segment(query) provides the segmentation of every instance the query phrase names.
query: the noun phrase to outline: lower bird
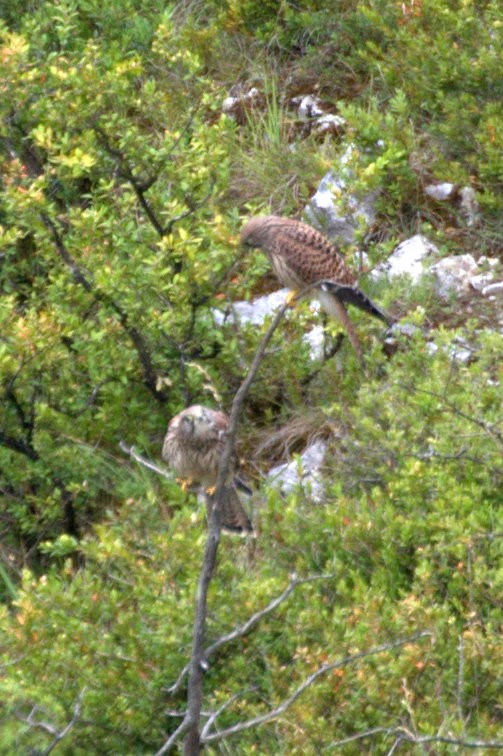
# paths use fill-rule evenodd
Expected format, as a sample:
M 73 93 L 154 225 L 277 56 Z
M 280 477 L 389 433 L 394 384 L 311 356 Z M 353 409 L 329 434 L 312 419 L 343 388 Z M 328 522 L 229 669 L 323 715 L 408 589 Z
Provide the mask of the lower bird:
M 229 425 L 229 419 L 225 413 L 200 405 L 193 405 L 182 411 L 171 419 L 163 442 L 162 457 L 184 482 L 184 487 L 195 483 L 204 489 L 208 518 L 213 506 L 220 461 L 226 441 L 226 435 Z M 221 508 L 221 522 L 222 530 L 233 533 L 254 535 L 254 528 L 239 498 L 237 487 L 250 493 L 248 488 L 236 477 L 237 465 L 237 456 L 234 448 L 229 465 L 229 471 L 223 492 Z
M 337 247 L 311 226 L 303 222 L 274 215 L 252 217 L 242 228 L 240 239 L 243 245 L 262 249 L 267 255 L 278 280 L 291 290 L 287 301 L 292 302 L 306 287 L 313 286 L 310 295 L 317 298 L 324 310 L 343 325 L 361 363 L 363 363 L 363 354 L 360 341 L 347 312 L 346 304 L 351 304 L 391 325 L 394 321 L 358 288 L 355 277 L 349 269 Z

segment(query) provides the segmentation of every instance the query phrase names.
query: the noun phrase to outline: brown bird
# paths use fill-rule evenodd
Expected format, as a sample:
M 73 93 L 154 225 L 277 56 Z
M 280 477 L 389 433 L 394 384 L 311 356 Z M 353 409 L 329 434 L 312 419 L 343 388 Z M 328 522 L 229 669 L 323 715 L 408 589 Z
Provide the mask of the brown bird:
M 208 519 L 213 505 L 220 459 L 224 449 L 226 433 L 229 425 L 229 420 L 226 414 L 200 405 L 194 405 L 177 414 L 169 423 L 162 450 L 162 457 L 184 481 L 183 487 L 196 483 L 204 489 Z M 237 493 L 238 487 L 250 494 L 252 492 L 236 477 L 237 455 L 233 448 L 228 476 L 223 493 L 221 515 L 222 529 L 228 532 L 254 535 L 253 525 L 245 511 Z
M 340 321 L 344 327 L 360 361 L 363 362 L 362 348 L 356 332 L 347 312 L 346 304 L 352 304 L 382 320 L 389 325 L 394 322 L 357 287 L 355 277 L 348 268 L 339 250 L 319 232 L 309 225 L 296 220 L 271 215 L 254 217 L 245 224 L 241 232 L 241 243 L 248 246 L 261 248 L 267 255 L 274 271 L 280 282 L 291 289 L 286 301 L 292 302 L 302 290 L 311 285 L 320 283 L 311 290 L 310 295 L 318 299 L 323 309 L 332 317 Z

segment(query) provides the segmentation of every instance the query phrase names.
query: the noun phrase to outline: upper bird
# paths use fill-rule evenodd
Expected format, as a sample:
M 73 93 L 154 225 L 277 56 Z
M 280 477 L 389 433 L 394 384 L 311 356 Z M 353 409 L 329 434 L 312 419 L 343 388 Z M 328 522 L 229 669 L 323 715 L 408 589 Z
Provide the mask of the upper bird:
M 225 444 L 229 421 L 225 413 L 200 405 L 193 405 L 182 411 L 171 419 L 163 444 L 162 457 L 188 484 L 196 483 L 205 489 L 205 495 L 208 519 L 212 509 L 220 461 Z M 222 497 L 221 521 L 222 529 L 232 533 L 247 534 L 254 534 L 253 526 L 241 503 L 236 490 L 237 486 L 249 490 L 235 477 L 237 465 L 237 456 L 234 448 Z
M 267 255 L 274 271 L 280 282 L 292 290 L 287 299 L 291 302 L 301 291 L 310 285 L 320 283 L 313 287 L 311 295 L 319 300 L 320 304 L 328 314 L 342 323 L 361 363 L 363 360 L 362 347 L 353 325 L 348 316 L 345 303 L 352 304 L 382 320 L 389 325 L 394 322 L 357 287 L 355 277 L 348 268 L 339 250 L 319 232 L 309 225 L 299 221 L 273 215 L 252 217 L 242 228 L 240 237 L 241 243 L 248 246 L 261 248 Z

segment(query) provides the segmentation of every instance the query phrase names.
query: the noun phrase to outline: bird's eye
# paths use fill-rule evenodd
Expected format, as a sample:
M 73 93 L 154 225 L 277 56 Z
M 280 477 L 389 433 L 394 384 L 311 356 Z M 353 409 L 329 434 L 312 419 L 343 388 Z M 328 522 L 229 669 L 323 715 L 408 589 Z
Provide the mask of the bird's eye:
M 192 417 L 186 416 L 182 418 L 181 425 L 182 431 L 185 433 L 191 433 L 193 430 L 194 425 Z

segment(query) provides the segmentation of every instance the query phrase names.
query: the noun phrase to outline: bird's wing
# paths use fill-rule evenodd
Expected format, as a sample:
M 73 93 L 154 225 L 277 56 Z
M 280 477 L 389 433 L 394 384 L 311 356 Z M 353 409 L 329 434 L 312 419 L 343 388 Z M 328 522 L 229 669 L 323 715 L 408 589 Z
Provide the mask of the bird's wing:
M 279 227 L 271 245 L 272 252 L 283 256 L 296 271 L 306 285 L 311 284 L 323 279 L 335 280 L 343 284 L 350 285 L 354 283 L 354 276 L 348 268 L 342 255 L 335 246 L 313 228 L 299 222 L 292 223 Z

